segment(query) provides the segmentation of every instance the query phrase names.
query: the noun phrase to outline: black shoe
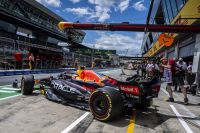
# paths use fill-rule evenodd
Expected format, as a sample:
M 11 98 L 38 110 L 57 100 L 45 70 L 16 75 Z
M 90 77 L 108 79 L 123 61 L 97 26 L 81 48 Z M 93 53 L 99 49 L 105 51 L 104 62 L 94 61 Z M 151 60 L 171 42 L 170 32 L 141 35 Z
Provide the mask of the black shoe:
M 189 98 L 184 98 L 184 104 L 187 105 L 189 100 L 187 99 Z
M 169 102 L 174 102 L 174 98 L 170 98 L 165 101 Z

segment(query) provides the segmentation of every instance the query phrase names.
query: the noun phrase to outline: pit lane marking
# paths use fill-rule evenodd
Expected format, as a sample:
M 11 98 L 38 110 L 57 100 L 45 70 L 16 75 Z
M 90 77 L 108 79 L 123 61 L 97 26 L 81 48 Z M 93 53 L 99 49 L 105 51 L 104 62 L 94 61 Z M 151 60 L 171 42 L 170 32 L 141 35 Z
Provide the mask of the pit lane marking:
M 178 104 L 178 105 L 181 109 L 185 110 L 185 111 L 187 114 L 188 115 L 192 118 L 196 118 L 198 117 L 194 114 L 187 108 L 183 105 Z M 162 91 L 167 95 L 168 95 L 169 98 L 169 95 L 167 91 L 163 88 L 161 88 Z M 194 120 L 194 122 L 200 126 L 200 121 L 198 120 Z M 174 93 L 173 94 L 174 96 L 179 97 L 180 97 L 180 96 Z
M 5 87 L 12 87 L 12 85 L 0 85 L 0 88 Z
M 135 124 L 136 112 L 135 110 L 133 113 L 133 115 L 129 122 L 128 128 L 126 133 L 134 133 Z
M 17 97 L 22 95 L 23 94 L 19 94 L 17 95 L 11 96 L 3 98 L 0 98 L 0 101 L 12 98 Z
M 186 131 L 188 133 L 193 133 L 193 132 L 187 124 L 182 117 L 183 117 L 185 116 L 181 115 L 180 114 L 173 105 L 170 104 L 170 106 L 172 110 L 176 115 L 179 121 L 182 125 Z M 161 88 L 161 89 L 169 98 L 169 95 L 167 91 L 165 89 Z M 186 107 L 182 105 L 182 107 L 186 108 L 184 109 L 187 113 L 188 110 L 190 112 Z M 178 95 L 174 95 L 177 97 L 178 97 Z M 191 114 L 190 115 L 191 117 Z
M 188 116 L 189 114 L 190 118 L 199 118 L 188 109 L 184 106 L 182 105 L 178 105 L 181 109 L 185 110 Z M 195 123 L 199 125 L 197 126 L 200 126 L 200 121 L 198 120 L 194 120 Z
M 2 98 L 0 98 L 0 101 L 12 98 L 22 95 L 16 92 L 17 91 L 21 90 L 18 88 L 13 88 L 12 85 L 0 85 L 0 93 L 3 97 L 5 95 L 9 95 L 7 96 L 6 96 Z M 7 94 L 12 94 L 10 95 Z
M 87 112 L 85 113 L 75 121 L 61 132 L 62 133 L 68 133 L 69 132 L 77 125 L 91 113 L 89 112 Z
M 182 125 L 186 131 L 188 133 L 193 133 L 193 132 L 184 120 L 176 109 L 173 105 L 170 105 L 171 108 L 176 115 L 179 121 Z
M 22 89 L 19 88 L 14 88 L 6 87 L 2 87 L 4 88 L 0 88 L 0 90 L 4 90 L 17 91 Z
M 169 95 L 167 91 L 163 88 L 160 89 L 169 97 Z
M 13 93 L 17 91 L 9 90 L 0 90 L 0 92 L 5 93 Z

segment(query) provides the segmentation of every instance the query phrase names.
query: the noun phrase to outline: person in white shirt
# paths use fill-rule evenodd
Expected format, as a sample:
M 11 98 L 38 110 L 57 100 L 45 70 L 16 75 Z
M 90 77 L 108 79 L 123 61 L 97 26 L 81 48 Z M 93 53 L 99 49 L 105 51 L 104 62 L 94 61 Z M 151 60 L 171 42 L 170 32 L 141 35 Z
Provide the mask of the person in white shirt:
M 189 64 L 187 68 L 187 72 L 188 74 L 192 74 L 192 62 L 189 62 Z
M 186 71 L 187 67 L 186 61 L 185 63 L 182 58 L 178 58 L 180 59 L 177 61 L 178 68 L 179 66 L 182 70 Z
M 146 70 L 148 74 L 148 76 L 155 76 L 157 71 L 159 71 L 159 67 L 158 66 L 154 61 L 149 61 L 151 62 L 147 64 Z
M 184 88 L 185 83 L 184 82 L 185 77 L 185 73 L 187 69 L 187 65 L 186 64 L 183 60 L 182 58 L 179 58 L 178 62 L 176 64 L 176 68 L 175 66 L 176 70 L 175 68 L 176 74 L 175 72 L 176 78 L 176 82 L 181 90 L 184 96 L 184 103 L 187 104 L 188 104 L 187 91 L 185 86 Z
M 133 66 L 131 62 L 128 64 L 128 69 L 131 69 L 129 70 L 133 69 Z

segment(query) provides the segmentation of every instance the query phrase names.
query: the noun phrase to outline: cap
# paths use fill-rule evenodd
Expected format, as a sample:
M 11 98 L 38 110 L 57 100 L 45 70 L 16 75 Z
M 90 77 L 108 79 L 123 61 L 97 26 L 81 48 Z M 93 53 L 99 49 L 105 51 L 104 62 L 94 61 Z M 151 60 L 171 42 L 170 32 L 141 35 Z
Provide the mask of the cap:
M 183 59 L 181 58 L 179 58 L 179 61 L 183 61 Z
M 85 69 L 85 66 L 80 66 L 80 69 Z

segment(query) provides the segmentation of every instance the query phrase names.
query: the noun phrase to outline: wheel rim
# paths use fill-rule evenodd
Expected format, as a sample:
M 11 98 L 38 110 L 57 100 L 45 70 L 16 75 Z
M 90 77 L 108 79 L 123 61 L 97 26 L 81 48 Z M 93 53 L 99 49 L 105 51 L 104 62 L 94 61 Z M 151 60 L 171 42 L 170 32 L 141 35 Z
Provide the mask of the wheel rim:
M 97 114 L 99 116 L 103 116 L 107 115 L 107 114 L 109 111 L 109 106 L 107 98 L 105 96 L 101 95 L 102 96 L 96 96 L 93 101 L 92 104 L 92 109 L 96 115 Z

